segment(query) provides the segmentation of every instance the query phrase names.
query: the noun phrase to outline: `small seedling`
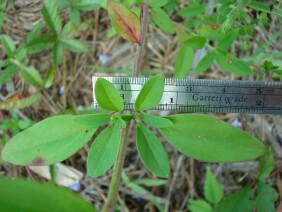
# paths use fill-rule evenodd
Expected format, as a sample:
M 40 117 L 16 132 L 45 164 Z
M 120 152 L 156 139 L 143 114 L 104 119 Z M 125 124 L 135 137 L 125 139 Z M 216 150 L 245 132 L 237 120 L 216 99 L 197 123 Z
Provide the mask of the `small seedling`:
M 274 202 L 277 200 L 278 196 L 277 192 L 268 184 L 264 181 L 267 179 L 274 168 L 274 161 L 272 153 L 269 147 L 265 152 L 261 158 L 259 162 L 259 168 L 258 177 L 257 181 L 250 186 L 250 185 L 244 187 L 233 193 L 232 193 L 225 197 L 223 196 L 224 192 L 219 183 L 211 172 L 211 168 L 207 166 L 205 182 L 204 183 L 204 194 L 205 200 L 200 199 L 194 200 L 189 198 L 188 205 L 188 209 L 192 212 L 213 212 L 236 211 L 252 211 L 256 208 L 256 211 L 275 211 Z

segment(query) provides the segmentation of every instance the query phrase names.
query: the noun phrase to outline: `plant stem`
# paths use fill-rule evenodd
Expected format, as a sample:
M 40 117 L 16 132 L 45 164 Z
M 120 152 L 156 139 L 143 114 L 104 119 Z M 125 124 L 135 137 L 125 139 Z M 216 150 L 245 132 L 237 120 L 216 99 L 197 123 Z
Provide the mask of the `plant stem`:
M 124 163 L 125 155 L 126 151 L 128 134 L 130 130 L 132 124 L 132 120 L 131 122 L 127 123 L 125 128 L 122 131 L 121 137 L 121 141 L 119 145 L 119 149 L 116 161 L 114 167 L 113 175 L 112 178 L 111 183 L 107 197 L 106 203 L 102 209 L 102 212 L 113 212 L 115 208 L 116 201 L 118 193 L 118 189 L 120 184 L 121 178 L 122 170 Z M 133 77 L 138 77 L 139 73 L 140 73 L 141 67 L 142 54 L 148 23 L 148 11 L 149 7 L 148 3 L 144 3 L 142 7 L 142 16 L 140 44 L 138 45 L 136 54 L 135 59 Z
M 66 81 L 67 75 L 67 56 L 66 51 L 64 48 L 63 55 L 63 62 L 62 66 L 63 70 L 63 86 L 62 84 L 63 88 L 63 111 L 64 113 L 66 108 L 67 102 L 66 98 L 67 94 L 67 84 L 66 86 L 67 82 L 66 84 L 67 79 Z
M 118 189 L 119 188 L 122 171 L 123 166 L 124 162 L 126 149 L 127 145 L 127 137 L 130 127 L 130 123 L 127 123 L 125 128 L 122 129 L 121 140 L 120 144 L 119 145 L 119 149 L 116 162 L 115 163 L 112 179 L 109 192 L 108 193 L 106 204 L 104 206 L 102 210 L 102 212 L 110 212 L 114 211 L 115 206 L 117 197 Z
M 141 69 L 142 54 L 145 40 L 146 32 L 147 32 L 148 20 L 148 11 L 149 7 L 148 3 L 144 3 L 143 7 L 142 8 L 142 17 L 141 34 L 140 43 L 137 47 L 137 51 L 135 57 L 134 68 L 133 77 L 138 77 Z

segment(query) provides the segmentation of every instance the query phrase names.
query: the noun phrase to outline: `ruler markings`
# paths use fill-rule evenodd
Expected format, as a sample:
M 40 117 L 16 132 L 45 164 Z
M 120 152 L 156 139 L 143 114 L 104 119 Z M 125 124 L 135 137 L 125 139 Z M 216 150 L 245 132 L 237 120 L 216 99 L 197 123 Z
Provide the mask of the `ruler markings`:
M 234 80 L 230 81 L 226 80 L 194 79 L 172 79 L 165 79 L 165 86 L 162 98 L 160 104 L 153 108 L 155 110 L 167 110 L 183 112 L 214 112 L 237 113 L 257 113 L 262 114 L 266 113 L 273 114 L 282 114 L 282 83 L 278 82 L 265 82 L 243 81 Z M 143 85 L 148 79 L 146 78 L 118 77 L 103 77 L 113 83 L 119 91 L 125 103 L 125 109 L 133 110 L 134 106 L 134 102 Z M 99 77 L 93 77 L 93 87 L 96 80 Z M 98 107 L 97 103 L 94 96 L 94 106 Z

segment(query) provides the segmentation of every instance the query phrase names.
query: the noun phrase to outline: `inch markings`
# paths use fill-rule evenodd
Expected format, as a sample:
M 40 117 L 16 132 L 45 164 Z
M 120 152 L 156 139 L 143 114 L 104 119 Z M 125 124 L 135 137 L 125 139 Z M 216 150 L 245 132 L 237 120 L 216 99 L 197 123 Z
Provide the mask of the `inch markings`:
M 268 114 L 282 114 L 282 83 L 278 82 L 257 82 L 253 81 L 223 80 L 193 79 L 177 79 L 169 78 L 165 80 L 165 85 L 162 99 L 159 104 L 151 110 L 164 110 L 184 112 L 200 112 L 233 113 L 245 113 Z M 125 109 L 129 110 L 133 110 L 134 103 L 143 85 L 148 78 L 120 77 L 102 77 L 113 83 L 119 92 L 125 104 Z M 95 85 L 95 81 L 100 77 L 93 77 L 93 88 Z M 94 106 L 98 108 L 98 105 L 94 95 Z

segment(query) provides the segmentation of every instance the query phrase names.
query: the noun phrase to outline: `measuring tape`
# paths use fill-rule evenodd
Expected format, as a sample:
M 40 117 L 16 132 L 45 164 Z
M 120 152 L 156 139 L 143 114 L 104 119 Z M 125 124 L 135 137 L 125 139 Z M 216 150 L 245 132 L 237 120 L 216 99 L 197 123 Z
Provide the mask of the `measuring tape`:
M 194 79 L 180 79 L 166 78 L 163 95 L 159 105 L 155 106 L 152 110 L 162 110 L 184 112 L 204 112 L 227 113 L 243 113 L 266 114 L 282 114 L 282 83 L 278 82 L 258 82 L 254 81 L 222 80 Z M 134 103 L 142 87 L 149 78 L 121 77 L 101 77 L 113 83 L 119 92 L 124 102 L 124 106 L 126 110 L 134 110 Z M 95 82 L 99 77 L 93 77 L 93 89 L 96 83 Z M 94 94 L 94 107 L 99 108 L 96 100 Z

